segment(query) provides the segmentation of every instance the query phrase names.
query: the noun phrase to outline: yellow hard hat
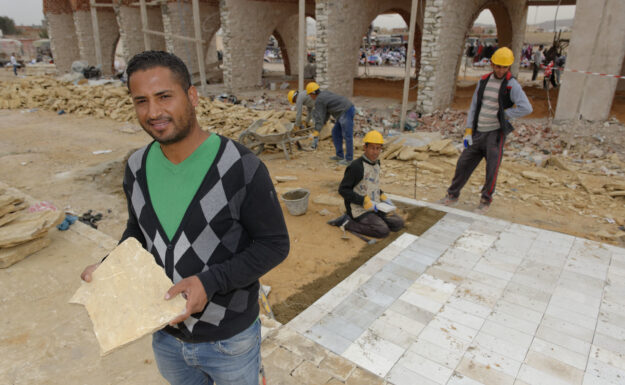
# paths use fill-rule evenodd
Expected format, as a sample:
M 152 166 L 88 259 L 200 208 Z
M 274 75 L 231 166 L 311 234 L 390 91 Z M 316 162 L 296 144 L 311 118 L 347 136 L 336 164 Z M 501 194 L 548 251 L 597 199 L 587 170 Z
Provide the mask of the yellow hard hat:
M 498 48 L 494 53 L 491 58 L 491 62 L 496 65 L 503 66 L 511 66 L 514 61 L 514 56 L 512 50 L 506 47 Z
M 372 130 L 365 135 L 363 141 L 365 143 L 380 144 L 384 144 L 384 140 L 382 134 L 375 130 Z
M 295 99 L 297 96 L 298 92 L 294 90 L 292 90 L 288 92 L 287 98 L 290 103 L 293 104 L 295 103 Z
M 306 89 L 307 94 L 309 94 L 313 93 L 318 90 L 319 90 L 320 87 L 319 86 L 316 82 L 311 82 L 307 84 Z

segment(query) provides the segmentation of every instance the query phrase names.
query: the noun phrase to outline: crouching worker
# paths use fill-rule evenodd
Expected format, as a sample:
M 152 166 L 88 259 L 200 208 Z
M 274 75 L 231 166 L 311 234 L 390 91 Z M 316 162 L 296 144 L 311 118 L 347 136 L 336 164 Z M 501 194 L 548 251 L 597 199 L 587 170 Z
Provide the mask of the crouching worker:
M 383 212 L 376 207 L 382 202 L 394 206 L 380 188 L 380 163 L 378 159 L 384 142 L 382 135 L 377 131 L 371 131 L 364 136 L 364 155 L 351 162 L 345 171 L 343 179 L 339 187 L 339 193 L 344 199 L 347 215 L 341 222 L 336 224 L 340 226 L 347 220 L 345 229 L 368 236 L 378 238 L 386 237 L 392 231 L 398 231 L 404 226 L 404 220 L 396 214 Z

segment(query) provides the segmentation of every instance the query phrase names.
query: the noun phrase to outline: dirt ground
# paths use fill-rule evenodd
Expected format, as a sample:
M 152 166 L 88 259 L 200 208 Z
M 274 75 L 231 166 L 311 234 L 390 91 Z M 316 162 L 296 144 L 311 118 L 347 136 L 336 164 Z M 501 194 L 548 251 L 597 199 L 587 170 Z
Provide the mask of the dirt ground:
M 106 119 L 57 114 L 45 111 L 0 110 L 0 128 L 3 138 L 0 142 L 0 180 L 38 199 L 52 202 L 58 207 L 80 215 L 88 210 L 104 214 L 98 229 L 114 238 L 120 238 L 127 218 L 126 205 L 121 188 L 124 160 L 129 152 L 147 143 L 150 139 L 144 132 L 128 130 L 128 125 Z M 284 323 L 346 276 L 393 237 L 370 247 L 353 235 L 342 241 L 340 229 L 325 223 L 342 213 L 342 203 L 337 191 L 344 169 L 328 159 L 334 153 L 330 140 L 325 140 L 316 152 L 297 151 L 288 162 L 280 151 L 267 151 L 260 156 L 268 167 L 272 176 L 296 176 L 297 180 L 284 183 L 275 182 L 278 193 L 299 187 L 310 189 L 311 194 L 307 214 L 302 216 L 291 216 L 283 206 L 291 241 L 291 251 L 285 262 L 262 278 L 263 284 L 272 286 L 269 300 L 279 320 Z M 498 194 L 487 215 L 515 222 L 584 237 L 620 244 L 620 231 L 617 227 L 625 218 L 624 199 L 589 194 L 580 187 L 576 170 L 568 171 L 550 167 L 538 170 L 549 178 L 548 182 L 529 180 L 519 176 L 524 171 L 537 171 L 535 164 L 505 156 L 498 182 Z M 439 171 L 416 169 L 412 163 L 395 160 L 384 161 L 382 185 L 386 192 L 428 201 L 435 201 L 444 195 L 455 168 L 456 157 L 431 157 L 428 162 L 439 167 Z M 401 82 L 375 79 L 355 80 L 355 104 L 383 108 L 401 96 Z M 477 205 L 484 176 L 483 166 L 479 166 L 464 190 L 459 207 L 470 211 Z M 417 233 L 433 214 L 402 209 L 409 230 Z M 536 116 L 545 116 L 544 90 L 529 88 L 528 93 L 533 103 Z M 470 99 L 473 87 L 458 87 L 454 108 L 465 109 Z M 625 113 L 625 96 L 618 95 L 619 102 L 613 109 L 620 117 Z M 387 98 L 373 98 L 368 93 L 374 91 Z M 356 157 L 362 152 L 357 148 Z

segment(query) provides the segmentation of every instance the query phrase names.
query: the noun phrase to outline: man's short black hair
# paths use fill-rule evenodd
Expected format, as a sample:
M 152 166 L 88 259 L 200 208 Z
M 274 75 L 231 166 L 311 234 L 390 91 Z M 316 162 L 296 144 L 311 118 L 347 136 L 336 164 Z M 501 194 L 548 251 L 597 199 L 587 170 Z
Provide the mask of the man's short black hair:
M 144 71 L 156 67 L 164 67 L 169 69 L 174 75 L 183 89 L 183 90 L 187 91 L 191 85 L 191 78 L 187 67 L 181 59 L 175 55 L 164 51 L 156 51 L 152 50 L 142 52 L 132 57 L 127 66 L 126 70 L 128 82 L 127 85 L 130 91 L 130 78 L 133 73 L 137 71 Z

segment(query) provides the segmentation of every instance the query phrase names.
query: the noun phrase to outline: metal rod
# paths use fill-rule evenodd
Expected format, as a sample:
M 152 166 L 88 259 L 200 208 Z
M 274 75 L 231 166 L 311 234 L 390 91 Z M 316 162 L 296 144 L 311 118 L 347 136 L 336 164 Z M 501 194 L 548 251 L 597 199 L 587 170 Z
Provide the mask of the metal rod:
M 399 131 L 403 131 L 405 125 L 407 109 L 409 90 L 410 75 L 412 62 L 412 53 L 414 41 L 417 7 L 419 0 L 412 0 L 410 20 L 409 37 L 408 45 L 406 49 L 406 60 L 403 93 L 401 115 Z
M 91 7 L 99 7 L 106 8 L 111 7 L 109 8 L 113 8 L 117 5 L 111 3 L 107 4 L 93 3 L 92 2 Z
M 156 35 L 161 36 L 170 36 L 174 38 L 186 41 L 196 42 L 199 40 L 194 37 L 191 37 L 174 34 L 168 35 L 167 34 L 163 32 L 146 29 L 143 30 L 144 33 Z M 203 44 L 205 43 L 205 40 L 200 39 L 199 42 Z
M 139 5 L 140 3 L 140 10 L 142 27 L 144 39 L 144 46 L 146 51 L 147 51 L 151 50 L 151 46 L 150 37 L 148 33 L 149 29 L 148 28 L 148 18 L 145 0 L 140 0 Z
M 102 64 L 103 66 L 102 59 L 102 55 L 100 38 L 98 21 L 97 16 L 97 10 L 95 0 L 91 0 L 90 3 L 91 18 L 92 20 L 93 36 L 96 59 L 97 66 L 103 71 Z
M 301 91 L 304 89 L 304 65 L 306 58 L 306 31 L 305 8 L 305 0 L 299 0 L 299 49 L 298 72 L 298 90 Z
M 202 96 L 207 96 L 206 87 L 206 76 L 204 58 L 204 50 L 203 50 L 200 19 L 199 0 L 192 0 L 195 37 L 198 65 L 200 74 L 201 88 L 201 92 Z

